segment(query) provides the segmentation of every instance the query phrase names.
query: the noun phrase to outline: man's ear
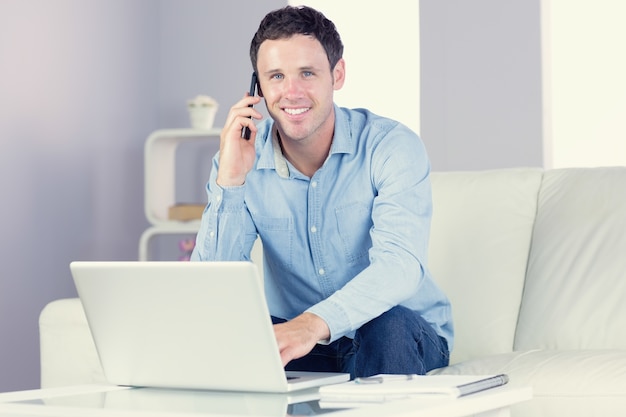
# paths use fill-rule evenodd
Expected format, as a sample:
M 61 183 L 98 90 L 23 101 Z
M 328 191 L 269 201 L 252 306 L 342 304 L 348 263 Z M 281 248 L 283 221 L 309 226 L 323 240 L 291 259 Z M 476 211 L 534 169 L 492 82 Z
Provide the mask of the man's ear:
M 334 90 L 338 90 L 342 88 L 344 84 L 345 80 L 345 62 L 342 57 L 337 63 L 333 70 L 334 86 Z

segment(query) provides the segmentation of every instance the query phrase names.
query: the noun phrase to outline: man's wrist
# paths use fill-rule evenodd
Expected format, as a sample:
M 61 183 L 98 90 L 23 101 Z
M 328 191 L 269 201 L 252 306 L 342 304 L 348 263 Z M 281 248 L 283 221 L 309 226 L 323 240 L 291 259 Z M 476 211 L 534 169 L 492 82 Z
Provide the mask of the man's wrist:
M 216 180 L 216 184 L 221 187 L 223 188 L 232 187 L 239 187 L 244 185 L 245 183 L 245 178 L 244 180 L 240 180 L 236 179 L 237 180 L 230 179 L 232 180 L 226 180 L 219 177 Z
M 299 316 L 307 322 L 307 326 L 315 336 L 318 342 L 323 342 L 329 340 L 330 336 L 330 330 L 328 325 L 324 319 L 317 315 L 310 312 L 306 312 Z

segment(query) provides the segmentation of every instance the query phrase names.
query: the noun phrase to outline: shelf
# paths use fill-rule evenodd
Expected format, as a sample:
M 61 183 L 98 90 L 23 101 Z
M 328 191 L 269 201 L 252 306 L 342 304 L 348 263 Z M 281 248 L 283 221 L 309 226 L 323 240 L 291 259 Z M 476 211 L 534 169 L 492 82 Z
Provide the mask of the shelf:
M 152 238 L 159 235 L 192 234 L 196 234 L 200 226 L 200 221 L 194 221 L 190 222 L 170 222 L 168 223 L 150 227 L 143 232 L 140 238 L 139 245 L 139 261 L 149 261 L 149 252 L 150 242 Z M 263 276 L 263 249 L 261 240 L 257 239 L 255 242 L 251 252 L 251 259 L 255 264 L 259 266 L 259 273 L 262 280 Z
M 168 220 L 168 211 L 170 207 L 177 203 L 175 190 L 176 168 L 176 149 L 182 143 L 188 141 L 211 140 L 219 142 L 221 128 L 214 128 L 209 130 L 189 129 L 175 129 L 157 130 L 148 137 L 144 147 L 144 176 L 145 186 L 144 205 L 146 218 L 153 225 L 160 225 L 171 224 L 178 225 L 182 223 Z
M 152 225 L 141 234 L 138 255 L 139 261 L 149 261 L 150 240 L 159 235 L 196 235 L 200 227 L 201 220 L 185 221 L 179 221 L 169 220 L 168 215 L 169 208 L 177 204 L 176 197 L 176 150 L 181 143 L 190 141 L 213 140 L 219 145 L 221 128 L 214 128 L 209 130 L 191 129 L 168 129 L 155 131 L 148 137 L 144 146 L 144 209 L 146 218 Z M 251 260 L 258 265 L 260 274 L 263 280 L 263 252 L 261 240 L 257 239 L 252 249 Z
M 143 232 L 139 241 L 139 255 L 138 257 L 139 261 L 145 261 L 149 260 L 149 249 L 152 238 L 158 235 L 194 234 L 195 235 L 199 229 L 200 225 L 200 221 L 184 222 L 175 222 L 174 221 L 150 227 Z

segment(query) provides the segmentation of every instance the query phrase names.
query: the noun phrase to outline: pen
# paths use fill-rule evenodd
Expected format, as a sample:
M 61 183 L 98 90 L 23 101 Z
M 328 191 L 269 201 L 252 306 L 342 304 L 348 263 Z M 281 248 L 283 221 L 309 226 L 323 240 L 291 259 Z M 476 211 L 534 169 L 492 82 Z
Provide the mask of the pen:
M 354 379 L 355 383 L 360 384 L 380 384 L 386 381 L 399 381 L 412 380 L 418 377 L 416 374 L 408 374 L 406 375 L 379 375 L 367 377 L 358 377 Z

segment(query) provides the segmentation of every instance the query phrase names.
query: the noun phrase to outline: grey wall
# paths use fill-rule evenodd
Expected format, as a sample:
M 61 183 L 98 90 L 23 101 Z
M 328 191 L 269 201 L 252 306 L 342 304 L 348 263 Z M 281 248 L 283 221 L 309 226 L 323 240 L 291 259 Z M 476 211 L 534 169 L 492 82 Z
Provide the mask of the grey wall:
M 253 1 L 163 0 L 1 0 L 0 9 L 0 391 L 37 388 L 39 384 L 38 314 L 50 300 L 76 295 L 67 266 L 71 260 L 132 260 L 137 258 L 137 241 L 147 224 L 143 214 L 143 143 L 149 133 L 158 128 L 188 126 L 184 101 L 201 92 L 213 95 L 224 105 L 217 119 L 223 121 L 229 102 L 243 94 L 248 84 L 247 44 L 262 14 L 285 3 L 273 0 Z
M 490 0 L 420 0 L 421 73 L 421 135 L 427 147 L 434 170 L 470 170 L 543 165 L 542 145 L 541 58 L 540 20 L 540 0 L 514 0 L 510 1 Z
M 245 95 L 249 87 L 252 68 L 249 58 L 249 44 L 263 16 L 271 10 L 282 7 L 286 4 L 286 0 L 267 0 L 259 1 L 239 0 L 224 2 L 201 0 L 163 0 L 159 20 L 160 55 L 158 67 L 160 75 L 158 109 L 158 123 L 160 128 L 189 127 L 189 121 L 186 106 L 187 100 L 201 94 L 212 96 L 218 101 L 219 106 L 214 125 L 221 127 L 231 106 Z M 198 146 L 194 144 L 187 144 L 178 148 L 177 163 L 177 201 L 192 203 L 206 202 L 204 187 L 209 173 L 209 160 L 218 146 Z M 263 112 L 265 106 L 261 105 L 257 108 Z
M 142 209 L 142 139 L 156 125 L 157 45 L 157 4 L 149 0 L 114 0 L 85 2 L 78 0 L 2 0 L 0 4 L 0 171 L 0 319 L 0 391 L 38 387 L 39 380 L 38 314 L 48 301 L 75 295 L 67 264 L 74 259 L 135 259 L 137 254 L 136 242 L 144 223 Z
M 158 69 L 160 76 L 158 113 L 160 126 L 165 128 L 189 126 L 185 105 L 187 100 L 200 93 L 212 95 L 220 104 L 215 124 L 221 126 L 228 112 L 230 106 L 240 99 L 247 92 L 252 69 L 249 58 L 249 45 L 262 17 L 271 10 L 282 7 L 286 4 L 286 0 L 264 0 L 260 1 L 240 0 L 231 0 L 224 2 L 209 0 L 162 0 L 159 24 L 160 54 Z

